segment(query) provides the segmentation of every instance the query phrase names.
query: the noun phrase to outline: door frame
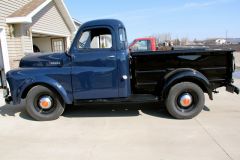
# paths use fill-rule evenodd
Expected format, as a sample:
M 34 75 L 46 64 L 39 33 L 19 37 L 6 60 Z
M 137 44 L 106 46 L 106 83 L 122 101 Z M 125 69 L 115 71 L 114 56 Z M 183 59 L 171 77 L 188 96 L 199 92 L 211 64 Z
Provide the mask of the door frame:
M 6 75 L 5 77 L 6 74 L 10 69 L 9 55 L 8 51 L 7 42 L 5 30 L 5 28 L 0 27 L 0 40 L 1 44 L 0 42 L 1 47 L 0 45 L 1 51 L 1 55 L 0 55 L 3 61 L 3 70 L 1 70 L 1 75 L 3 84 L 1 84 L 5 86 L 8 85 L 4 83 L 6 83 L 5 78 L 6 80 Z
M 9 56 L 7 42 L 5 30 L 4 28 L 0 28 L 0 33 L 1 47 L 3 60 L 4 68 L 5 73 L 9 71 L 10 69 Z

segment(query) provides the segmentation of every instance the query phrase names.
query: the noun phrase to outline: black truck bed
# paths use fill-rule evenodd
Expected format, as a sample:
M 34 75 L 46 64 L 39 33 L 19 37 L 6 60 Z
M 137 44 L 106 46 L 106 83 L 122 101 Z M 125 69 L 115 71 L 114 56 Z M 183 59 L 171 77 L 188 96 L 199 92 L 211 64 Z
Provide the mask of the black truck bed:
M 217 88 L 225 85 L 231 83 L 232 79 L 232 73 L 234 69 L 233 60 L 233 50 L 172 50 L 174 51 L 138 52 L 131 53 L 131 64 L 132 80 L 131 82 L 134 93 L 146 93 L 154 94 L 159 87 L 161 80 L 170 72 L 180 68 L 188 68 L 196 70 L 203 74 L 208 79 L 211 84 L 213 90 Z

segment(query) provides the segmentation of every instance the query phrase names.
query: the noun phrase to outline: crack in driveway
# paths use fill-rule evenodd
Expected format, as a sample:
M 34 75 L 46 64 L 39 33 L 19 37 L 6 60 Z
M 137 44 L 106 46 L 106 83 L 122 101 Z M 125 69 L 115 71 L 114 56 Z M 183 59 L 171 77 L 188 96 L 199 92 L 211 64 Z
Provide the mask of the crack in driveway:
M 205 125 L 202 125 L 200 121 L 196 118 L 195 119 L 195 120 L 206 133 L 218 147 L 225 153 L 229 160 L 234 160 L 230 155 L 224 148 L 214 137 L 215 136 L 212 136 L 210 132 L 203 126 Z

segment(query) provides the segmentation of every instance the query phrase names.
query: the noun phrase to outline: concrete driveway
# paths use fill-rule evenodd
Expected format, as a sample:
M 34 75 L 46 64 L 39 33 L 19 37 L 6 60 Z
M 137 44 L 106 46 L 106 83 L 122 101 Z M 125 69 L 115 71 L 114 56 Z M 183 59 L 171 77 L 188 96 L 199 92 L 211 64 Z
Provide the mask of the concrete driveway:
M 197 118 L 190 120 L 177 120 L 173 119 L 162 109 L 156 109 L 157 104 L 149 104 L 142 106 L 136 105 L 102 106 L 72 107 L 67 110 L 61 118 L 55 121 L 47 122 L 37 122 L 32 120 L 25 111 L 23 106 L 13 106 L 5 105 L 2 98 L 0 101 L 0 158 L 2 160 L 61 160 L 71 159 L 88 160 L 175 160 L 240 160 L 240 96 L 228 93 L 221 89 L 220 94 L 214 95 L 215 100 L 211 101 L 207 100 L 205 109 Z M 240 80 L 235 82 L 240 88 Z

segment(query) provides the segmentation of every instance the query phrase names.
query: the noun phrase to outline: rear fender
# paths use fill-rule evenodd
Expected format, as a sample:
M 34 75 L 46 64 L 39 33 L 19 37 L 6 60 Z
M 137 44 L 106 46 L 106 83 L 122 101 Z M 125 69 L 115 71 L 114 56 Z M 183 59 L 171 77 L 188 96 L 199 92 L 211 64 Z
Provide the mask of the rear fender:
M 167 97 L 168 93 L 172 86 L 178 83 L 187 81 L 188 82 L 192 82 L 198 85 L 204 92 L 208 94 L 210 99 L 213 100 L 212 88 L 210 83 L 208 79 L 201 73 L 198 71 L 191 69 L 185 68 L 181 68 L 183 69 L 177 69 L 169 73 L 165 76 L 163 81 L 162 84 L 163 87 L 162 88 L 161 97 L 165 99 Z

